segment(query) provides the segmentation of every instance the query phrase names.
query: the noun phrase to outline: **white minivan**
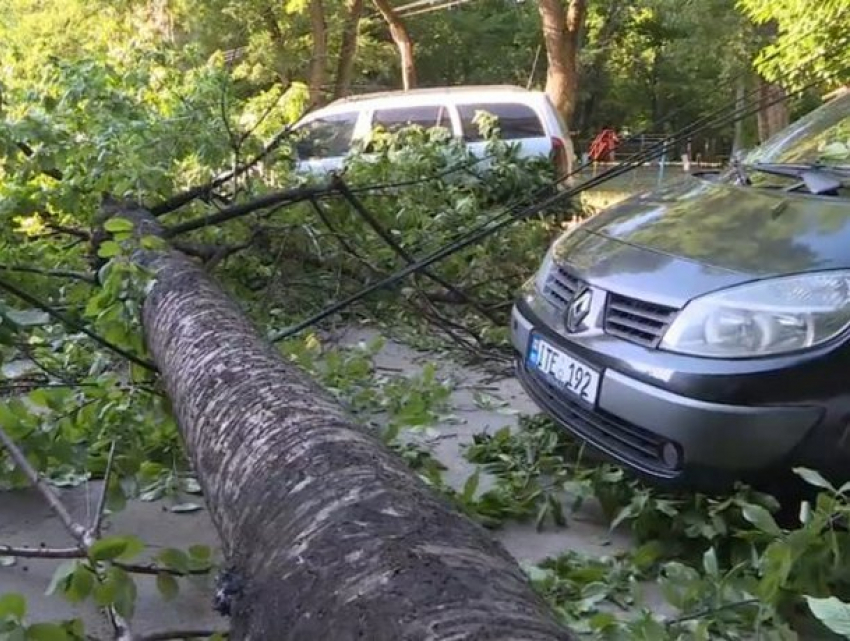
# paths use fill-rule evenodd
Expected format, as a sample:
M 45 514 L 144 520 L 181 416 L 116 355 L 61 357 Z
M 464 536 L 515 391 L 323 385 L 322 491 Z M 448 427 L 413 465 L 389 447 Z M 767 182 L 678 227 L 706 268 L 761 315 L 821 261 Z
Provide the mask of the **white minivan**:
M 378 125 L 391 132 L 409 125 L 418 125 L 426 128 L 444 127 L 463 140 L 475 156 L 484 157 L 486 144 L 474 119 L 478 112 L 485 112 L 497 118 L 501 139 L 517 144 L 520 156 L 545 156 L 551 160 L 558 178 L 567 175 L 572 171 L 574 154 L 572 145 L 561 118 L 546 94 L 513 86 L 463 86 L 377 93 L 355 96 L 338 100 L 305 116 L 295 129 L 300 138 L 296 148 L 298 171 L 321 174 L 340 169 L 354 142 L 366 138 Z

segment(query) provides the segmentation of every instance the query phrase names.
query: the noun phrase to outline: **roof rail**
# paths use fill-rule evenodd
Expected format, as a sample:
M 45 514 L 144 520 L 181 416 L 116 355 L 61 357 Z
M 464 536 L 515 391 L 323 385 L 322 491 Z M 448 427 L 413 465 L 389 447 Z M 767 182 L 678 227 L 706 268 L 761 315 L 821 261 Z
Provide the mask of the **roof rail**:
M 529 93 L 527 89 L 514 85 L 465 85 L 461 86 L 452 86 L 419 88 L 408 90 L 392 90 L 354 95 L 333 101 L 330 105 L 335 105 L 396 96 L 410 96 L 444 94 L 457 94 L 498 91 L 504 92 Z

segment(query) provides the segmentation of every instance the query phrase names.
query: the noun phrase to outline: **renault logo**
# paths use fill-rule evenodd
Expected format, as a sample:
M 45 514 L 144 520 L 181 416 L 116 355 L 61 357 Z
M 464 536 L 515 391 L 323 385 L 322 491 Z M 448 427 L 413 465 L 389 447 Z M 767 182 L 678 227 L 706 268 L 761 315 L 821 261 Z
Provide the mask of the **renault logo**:
M 566 330 L 571 333 L 577 332 L 588 315 L 591 308 L 592 292 L 590 288 L 585 287 L 578 290 L 570 303 L 566 313 L 564 322 Z

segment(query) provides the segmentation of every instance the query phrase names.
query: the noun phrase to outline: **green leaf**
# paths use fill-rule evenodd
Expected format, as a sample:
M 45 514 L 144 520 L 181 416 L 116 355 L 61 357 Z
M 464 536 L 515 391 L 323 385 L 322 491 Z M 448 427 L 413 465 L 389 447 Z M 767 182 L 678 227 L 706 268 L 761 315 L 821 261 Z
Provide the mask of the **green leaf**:
M 817 598 L 806 596 L 806 600 L 809 607 L 813 614 L 828 628 L 834 633 L 842 635 L 846 638 L 850 639 L 850 605 L 841 601 L 835 597 L 821 598 Z
M 743 506 L 742 513 L 744 517 L 758 529 L 762 532 L 777 536 L 781 536 L 782 532 L 770 512 L 760 505 L 752 504 L 747 504 Z
M 26 600 L 21 594 L 15 593 L 8 593 L 0 596 L 0 619 L 8 617 L 13 617 L 20 621 L 26 616 L 27 608 Z
M 39 623 L 31 625 L 27 628 L 26 637 L 27 641 L 70 641 L 69 635 L 61 626 L 50 623 Z
M 73 575 L 79 562 L 74 560 L 64 562 L 58 566 L 54 573 L 50 583 L 45 593 L 47 595 L 51 595 L 57 592 L 58 590 L 65 591 L 72 575 Z
M 167 548 L 169 549 L 162 550 L 157 557 L 162 564 L 169 569 L 182 573 L 187 573 L 189 570 L 189 558 L 187 554 L 179 549 Z
M 84 601 L 92 592 L 95 582 L 95 577 L 91 570 L 82 564 L 78 565 L 71 577 L 71 579 L 65 594 L 66 598 L 73 603 L 78 603 Z
M 131 577 L 124 571 L 113 566 L 110 570 L 110 578 L 115 584 L 116 589 L 113 604 L 117 612 L 122 616 L 129 619 L 134 615 L 137 592 L 135 583 Z
M 112 233 L 121 232 L 131 232 L 134 228 L 134 224 L 129 220 L 119 217 L 115 217 L 107 221 L 104 225 L 104 229 Z
M 719 576 L 719 567 L 715 548 L 711 547 L 703 554 L 703 568 L 708 576 L 715 577 Z
M 205 561 L 209 561 L 212 555 L 212 551 L 209 546 L 201 545 L 193 545 L 188 548 L 189 555 L 193 558 L 198 560 Z
M 480 468 L 477 468 L 474 473 L 469 476 L 465 482 L 462 491 L 461 498 L 464 503 L 470 503 L 473 499 L 478 487 L 480 478 Z
M 93 592 L 94 599 L 96 604 L 101 607 L 105 607 L 114 603 L 118 589 L 115 582 L 107 578 L 105 581 L 96 585 Z
M 129 546 L 128 537 L 120 536 L 106 537 L 95 542 L 89 549 L 89 557 L 95 561 L 103 561 L 115 559 L 125 553 Z
M 120 246 L 115 241 L 106 241 L 101 244 L 98 250 L 98 256 L 104 258 L 111 258 L 117 255 L 121 252 Z
M 793 469 L 794 472 L 810 485 L 835 493 L 836 491 L 833 485 L 822 476 L 818 471 L 806 468 L 798 467 Z
M 179 593 L 179 585 L 174 576 L 166 572 L 161 572 L 157 574 L 156 582 L 158 590 L 165 600 L 173 600 Z

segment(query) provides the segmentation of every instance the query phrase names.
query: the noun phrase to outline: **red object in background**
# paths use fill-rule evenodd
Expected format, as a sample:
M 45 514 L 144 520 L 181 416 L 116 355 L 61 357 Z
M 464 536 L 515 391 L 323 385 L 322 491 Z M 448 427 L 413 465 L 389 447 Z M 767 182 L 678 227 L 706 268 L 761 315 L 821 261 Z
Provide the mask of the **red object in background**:
M 620 138 L 614 130 L 610 129 L 603 129 L 596 137 L 591 144 L 589 152 L 591 159 L 596 162 L 604 160 L 611 160 L 614 150 L 620 142 Z

